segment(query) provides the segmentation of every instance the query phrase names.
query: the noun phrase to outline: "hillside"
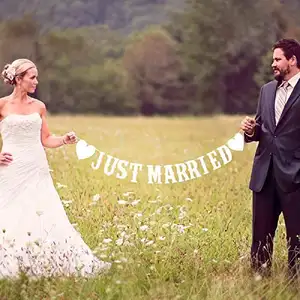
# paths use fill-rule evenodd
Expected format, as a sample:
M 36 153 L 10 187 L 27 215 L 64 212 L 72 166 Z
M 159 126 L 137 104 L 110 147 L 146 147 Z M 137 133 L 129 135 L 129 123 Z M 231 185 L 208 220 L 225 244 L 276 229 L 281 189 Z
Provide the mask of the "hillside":
M 140 30 L 151 24 L 161 24 L 168 20 L 168 14 L 172 11 L 182 9 L 184 1 L 180 0 L 87 0 L 49 0 L 45 1 L 39 0 L 1 0 L 0 9 L 0 18 L 3 20 L 20 17 L 26 13 L 31 14 L 39 21 L 43 30 L 55 27 L 75 27 L 90 26 L 102 24 L 107 24 L 110 28 L 120 30 L 124 33 L 129 33 L 135 30 Z

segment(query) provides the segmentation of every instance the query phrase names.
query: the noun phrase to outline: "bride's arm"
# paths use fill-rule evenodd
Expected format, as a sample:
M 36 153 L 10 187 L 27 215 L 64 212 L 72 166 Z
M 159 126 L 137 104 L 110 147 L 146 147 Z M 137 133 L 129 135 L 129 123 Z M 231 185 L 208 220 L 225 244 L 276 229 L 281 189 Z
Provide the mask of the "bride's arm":
M 0 98 L 0 119 L 2 116 L 2 110 L 5 104 L 5 102 L 4 98 Z
M 53 136 L 50 132 L 46 119 L 46 115 L 47 111 L 45 106 L 42 102 L 41 107 L 42 128 L 41 131 L 41 141 L 43 146 L 47 148 L 57 148 L 65 144 L 73 144 L 76 142 L 76 138 L 75 133 L 71 132 L 66 134 L 62 136 Z

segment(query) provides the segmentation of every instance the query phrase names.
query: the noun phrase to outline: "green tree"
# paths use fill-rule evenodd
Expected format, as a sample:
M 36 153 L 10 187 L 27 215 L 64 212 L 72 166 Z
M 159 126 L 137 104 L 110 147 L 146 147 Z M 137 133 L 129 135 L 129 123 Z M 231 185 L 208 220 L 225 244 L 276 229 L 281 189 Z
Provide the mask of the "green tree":
M 193 81 L 197 84 L 198 88 L 195 99 L 195 110 L 201 113 L 223 112 L 227 113 L 240 112 L 252 112 L 256 107 L 257 92 L 258 88 L 254 78 L 260 63 L 261 56 L 265 54 L 275 40 L 281 33 L 281 29 L 277 15 L 273 14 L 275 6 L 274 1 L 269 0 L 247 1 L 230 0 L 226 1 L 220 0 L 187 0 L 187 7 L 185 12 L 177 14 L 172 24 L 168 27 L 170 32 L 181 44 L 181 52 Z
M 124 59 L 124 65 L 130 79 L 134 88 L 135 94 L 139 102 L 140 112 L 146 115 L 151 115 L 157 113 L 178 113 L 187 109 L 188 103 L 185 97 L 185 87 L 181 79 L 183 67 L 181 60 L 177 54 L 177 46 L 173 39 L 164 31 L 160 29 L 154 29 L 141 34 L 132 41 L 125 50 Z

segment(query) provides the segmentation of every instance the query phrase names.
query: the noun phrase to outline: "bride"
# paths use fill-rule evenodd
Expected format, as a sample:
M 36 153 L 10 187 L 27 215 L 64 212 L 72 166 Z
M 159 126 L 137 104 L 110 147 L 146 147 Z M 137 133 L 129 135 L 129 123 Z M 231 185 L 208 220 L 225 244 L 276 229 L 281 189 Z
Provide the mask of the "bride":
M 44 103 L 28 96 L 28 93 L 33 93 L 38 83 L 38 72 L 34 63 L 26 59 L 19 59 L 5 66 L 2 75 L 4 82 L 14 86 L 13 94 L 0 99 L 0 133 L 2 137 L 3 145 L 0 155 L 0 278 L 11 277 L 18 277 L 21 272 L 31 276 L 90 276 L 98 274 L 109 269 L 112 264 L 101 261 L 95 256 L 69 221 L 53 184 L 44 147 L 55 148 L 68 144 L 73 144 L 77 142 L 77 138 L 74 132 L 70 132 L 60 137 L 52 136 L 49 131 L 46 120 L 46 109 Z

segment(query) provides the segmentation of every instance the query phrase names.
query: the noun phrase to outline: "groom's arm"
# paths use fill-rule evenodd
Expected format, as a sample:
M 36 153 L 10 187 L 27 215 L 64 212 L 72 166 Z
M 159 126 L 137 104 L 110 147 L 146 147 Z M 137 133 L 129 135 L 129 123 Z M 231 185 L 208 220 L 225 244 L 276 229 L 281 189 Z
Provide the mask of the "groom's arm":
M 263 91 L 263 86 L 260 91 L 258 103 L 255 118 L 256 124 L 252 135 L 250 135 L 245 132 L 244 133 L 244 139 L 246 143 L 248 143 L 261 140 L 260 139 L 260 135 L 261 131 L 262 121 L 261 113 L 262 111 L 261 106 Z

